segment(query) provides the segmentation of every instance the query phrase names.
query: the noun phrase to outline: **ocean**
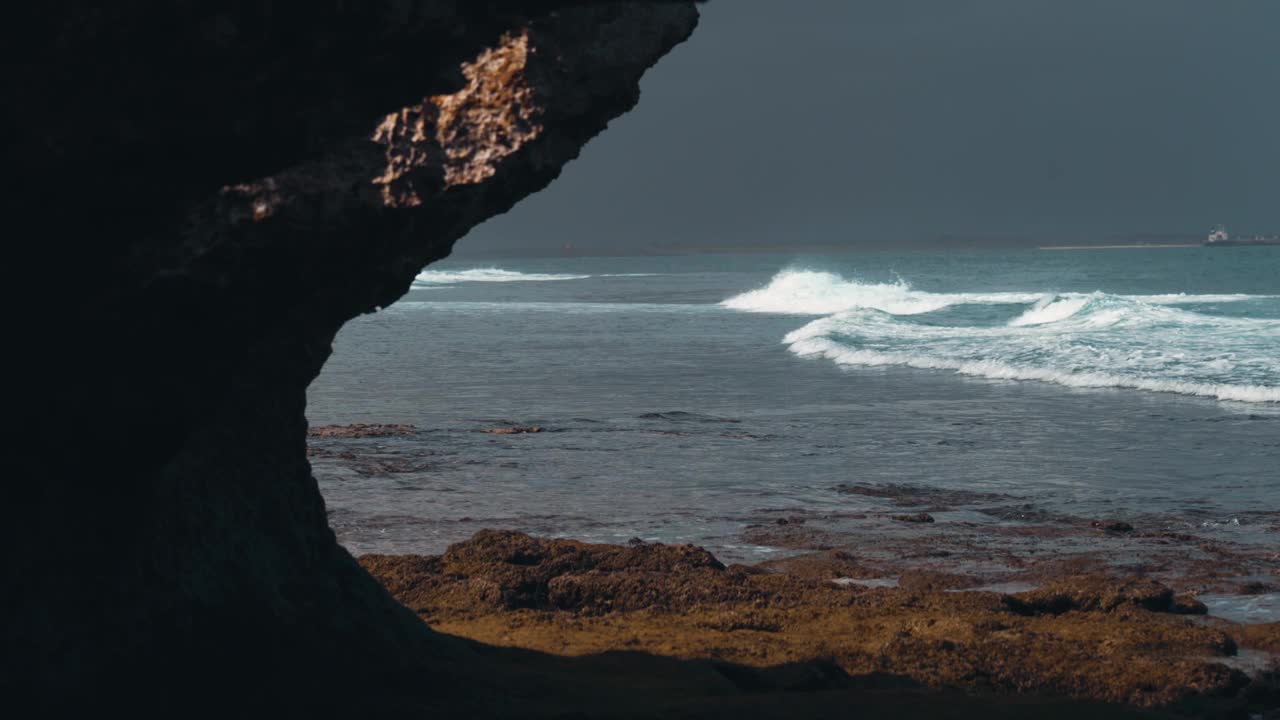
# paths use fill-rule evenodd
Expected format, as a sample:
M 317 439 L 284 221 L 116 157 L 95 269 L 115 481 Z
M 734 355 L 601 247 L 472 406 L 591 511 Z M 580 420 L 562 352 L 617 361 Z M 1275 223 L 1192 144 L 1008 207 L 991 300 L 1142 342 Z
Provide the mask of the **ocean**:
M 313 464 L 340 540 L 354 552 L 434 553 L 486 526 L 601 542 L 695 542 L 734 562 L 913 533 L 977 532 L 1040 523 L 1128 522 L 1140 530 L 1189 533 L 1234 547 L 1280 548 L 1280 248 L 1154 248 L 1050 252 L 1036 250 L 801 256 L 746 255 L 450 260 L 426 268 L 401 302 L 348 324 L 308 398 L 311 424 L 400 423 L 416 426 L 412 435 L 313 442 Z M 933 523 L 918 527 L 884 520 L 930 494 Z M 805 519 L 809 543 L 760 530 Z M 543 432 L 499 435 L 482 430 L 532 427 Z M 1041 542 L 1066 554 L 1079 548 L 1060 539 Z

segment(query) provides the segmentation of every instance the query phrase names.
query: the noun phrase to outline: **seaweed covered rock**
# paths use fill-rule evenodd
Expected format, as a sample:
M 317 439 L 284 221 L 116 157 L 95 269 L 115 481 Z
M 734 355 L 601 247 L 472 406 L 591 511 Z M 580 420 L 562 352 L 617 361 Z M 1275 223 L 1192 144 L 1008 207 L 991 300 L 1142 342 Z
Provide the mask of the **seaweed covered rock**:
M 406 605 L 442 630 L 492 644 L 587 657 L 627 650 L 718 663 L 734 681 L 756 687 L 757 673 L 782 668 L 831 668 L 818 688 L 874 687 L 885 679 L 926 688 L 961 688 L 1005 698 L 1055 696 L 1168 710 L 1189 717 L 1230 717 L 1251 706 L 1269 707 L 1276 686 L 1271 676 L 1250 677 L 1235 665 L 1238 641 L 1266 649 L 1273 633 L 1198 622 L 1171 612 L 1177 602 L 1163 585 L 1129 578 L 1085 577 L 1013 598 L 993 592 L 955 590 L 973 582 L 965 576 L 900 574 L 908 587 L 872 588 L 831 583 L 831 575 L 862 571 L 852 556 L 834 551 L 755 567 L 723 566 L 697 548 L 650 545 L 611 546 L 535 538 L 518 533 L 486 531 L 436 557 L 365 556 L 359 561 Z
M 1143 578 L 1120 579 L 1097 575 L 1067 578 L 1028 592 L 1007 596 L 1006 601 L 1012 609 L 1020 613 L 1055 615 L 1073 611 L 1086 612 L 1109 612 L 1131 608 L 1180 614 L 1205 614 L 1206 606 L 1191 598 L 1176 596 L 1171 589 L 1155 581 Z
M 704 549 L 689 545 L 638 544 L 625 546 L 596 545 L 569 540 L 540 539 L 518 532 L 485 530 L 465 542 L 454 544 L 438 559 L 409 556 L 363 556 L 360 561 L 371 572 L 397 591 L 410 609 L 447 598 L 446 604 L 479 602 L 507 609 L 572 609 L 590 612 L 686 605 L 696 598 L 722 598 L 730 587 L 740 587 L 739 573 L 727 572 L 725 566 Z M 416 578 L 419 584 L 408 588 L 401 583 Z

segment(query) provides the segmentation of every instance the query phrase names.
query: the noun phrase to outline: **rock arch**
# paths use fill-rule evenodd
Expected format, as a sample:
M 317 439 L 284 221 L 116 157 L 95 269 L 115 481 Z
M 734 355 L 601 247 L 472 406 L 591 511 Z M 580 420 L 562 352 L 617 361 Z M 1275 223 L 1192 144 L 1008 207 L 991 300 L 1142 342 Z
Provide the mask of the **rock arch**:
M 5 166 L 17 187 L 6 196 L 7 216 L 32 220 L 14 283 L 17 429 L 4 542 L 8 563 L 1 676 L 9 694 L 57 711 L 119 703 L 143 712 L 176 707 L 195 713 L 229 708 L 328 713 L 359 708 L 362 715 L 420 705 L 423 691 L 447 693 L 474 650 L 434 634 L 395 602 L 336 544 L 305 455 L 305 393 L 344 321 L 395 301 L 423 265 L 443 257 L 470 228 L 548 184 L 589 139 L 638 101 L 641 74 L 693 31 L 698 15 L 691 3 L 417 0 L 299 2 L 278 0 L 230 10 L 217 3 L 190 2 L 150 8 L 70 2 L 31 5 L 15 13 L 5 45 L 17 59 L 2 76 L 7 99 Z

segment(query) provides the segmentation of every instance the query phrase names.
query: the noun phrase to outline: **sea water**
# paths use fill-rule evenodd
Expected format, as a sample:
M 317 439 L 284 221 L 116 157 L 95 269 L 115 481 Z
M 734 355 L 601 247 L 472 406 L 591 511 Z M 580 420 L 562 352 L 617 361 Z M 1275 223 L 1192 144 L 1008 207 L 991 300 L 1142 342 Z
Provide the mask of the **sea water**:
M 725 255 L 444 261 L 425 270 L 401 302 L 347 324 L 308 399 L 311 423 L 411 423 L 417 435 L 361 441 L 359 463 L 314 463 L 339 539 L 355 552 L 436 552 L 486 526 L 605 542 L 641 539 L 700 544 L 729 559 L 767 558 L 780 549 L 743 540 L 743 528 L 796 514 L 874 510 L 878 499 L 839 493 L 839 484 L 890 485 L 964 490 L 1014 498 L 1042 512 L 1129 519 L 1252 546 L 1278 545 L 1280 527 L 1280 248 L 1155 248 L 1058 252 L 1032 250 L 814 256 Z M 538 434 L 492 435 L 477 431 L 514 425 L 543 427 Z M 954 514 L 967 523 L 982 515 L 978 506 Z

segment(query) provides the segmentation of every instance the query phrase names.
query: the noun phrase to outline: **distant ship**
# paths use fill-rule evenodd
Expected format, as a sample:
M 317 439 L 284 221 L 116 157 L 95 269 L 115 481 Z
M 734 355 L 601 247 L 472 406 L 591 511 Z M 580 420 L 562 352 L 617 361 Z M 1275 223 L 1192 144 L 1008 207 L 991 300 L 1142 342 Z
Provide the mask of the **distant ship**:
M 1280 245 L 1280 236 L 1268 236 L 1256 235 L 1248 237 L 1231 237 L 1224 227 L 1219 224 L 1208 236 L 1202 245 L 1209 246 L 1257 246 Z

